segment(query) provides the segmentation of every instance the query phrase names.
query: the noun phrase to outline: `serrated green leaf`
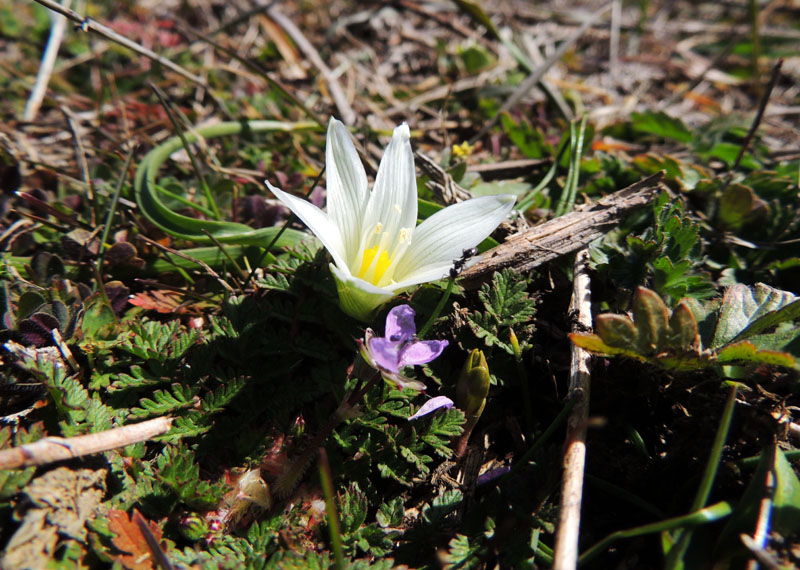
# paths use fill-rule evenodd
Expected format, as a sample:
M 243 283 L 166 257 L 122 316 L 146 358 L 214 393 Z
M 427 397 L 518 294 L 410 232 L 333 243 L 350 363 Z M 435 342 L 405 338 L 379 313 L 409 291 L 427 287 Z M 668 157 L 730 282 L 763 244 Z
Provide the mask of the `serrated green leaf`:
M 133 408 L 131 411 L 132 415 L 138 418 L 153 416 L 159 416 L 168 415 L 180 409 L 194 406 L 194 398 L 197 393 L 197 388 L 174 383 L 171 388 L 171 391 L 161 390 L 155 391 L 152 398 L 142 398 L 139 402 L 140 408 Z
M 398 527 L 402 524 L 405 513 L 402 497 L 396 495 L 393 499 L 386 503 L 381 504 L 376 515 L 376 519 L 379 525 L 384 528 L 393 527 Z
M 430 473 L 430 469 L 425 464 L 434 461 L 431 457 L 423 454 L 419 454 L 407 447 L 403 445 L 399 446 L 400 455 L 408 462 L 415 467 L 422 476 L 426 476 Z
M 437 496 L 430 504 L 423 508 L 422 513 L 423 519 L 430 525 L 435 527 L 443 524 L 449 516 L 458 509 L 463 500 L 463 493 L 457 489 L 450 489 Z
M 412 486 L 411 481 L 406 479 L 403 475 L 397 472 L 395 468 L 384 462 L 378 462 L 378 468 L 381 476 L 385 478 L 394 480 L 403 485 L 410 488 Z
M 468 537 L 462 534 L 457 534 L 448 544 L 449 550 L 444 560 L 449 564 L 448 568 L 473 570 L 475 568 L 480 568 L 483 563 L 477 554 L 480 549 L 480 545 L 471 545 Z

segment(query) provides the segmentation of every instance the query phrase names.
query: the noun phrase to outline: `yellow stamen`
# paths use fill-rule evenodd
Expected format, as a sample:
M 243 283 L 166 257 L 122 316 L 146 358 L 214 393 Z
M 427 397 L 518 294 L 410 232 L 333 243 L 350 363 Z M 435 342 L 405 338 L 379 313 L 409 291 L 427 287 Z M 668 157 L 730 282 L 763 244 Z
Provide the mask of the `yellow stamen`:
M 364 255 L 358 277 L 376 284 L 380 281 L 384 274 L 391 264 L 391 260 L 386 250 L 376 246 L 364 251 Z M 375 259 L 377 254 L 377 260 Z

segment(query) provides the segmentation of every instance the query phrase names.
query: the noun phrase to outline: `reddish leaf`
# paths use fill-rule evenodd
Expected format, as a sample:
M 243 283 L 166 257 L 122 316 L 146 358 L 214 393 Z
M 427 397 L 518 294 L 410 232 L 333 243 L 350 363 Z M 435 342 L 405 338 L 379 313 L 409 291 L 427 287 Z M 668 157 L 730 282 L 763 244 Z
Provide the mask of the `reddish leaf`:
M 117 561 L 121 563 L 127 570 L 153 570 L 153 555 L 145 537 L 134 519 L 142 518 L 138 511 L 134 510 L 133 520 L 129 518 L 126 512 L 119 510 L 112 510 L 109 514 L 109 528 L 116 536 L 111 540 L 115 547 L 124 554 L 117 557 Z M 161 541 L 162 532 L 158 525 L 151 521 L 146 522 L 156 541 Z
M 180 293 L 167 290 L 156 290 L 149 292 L 144 292 L 135 294 L 130 297 L 129 302 L 133 305 L 141 307 L 147 310 L 154 310 L 160 313 L 167 314 L 177 313 L 178 314 L 184 314 L 189 312 L 186 307 L 181 306 L 184 300 Z

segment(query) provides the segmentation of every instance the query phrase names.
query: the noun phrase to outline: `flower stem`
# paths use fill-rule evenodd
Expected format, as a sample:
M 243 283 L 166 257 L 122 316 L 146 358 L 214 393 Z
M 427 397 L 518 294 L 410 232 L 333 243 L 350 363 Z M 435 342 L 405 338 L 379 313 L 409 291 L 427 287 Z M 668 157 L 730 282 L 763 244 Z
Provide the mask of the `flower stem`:
M 450 277 L 448 281 L 443 294 L 434 310 L 429 318 L 420 330 L 418 331 L 417 336 L 424 338 L 427 333 L 430 329 L 435 321 L 439 316 L 452 291 L 454 285 L 455 279 L 454 277 Z
M 334 498 L 332 478 L 330 467 L 324 446 L 317 449 L 320 456 L 319 469 L 320 479 L 325 499 L 327 517 L 335 559 L 335 569 L 342 570 L 345 568 L 339 519 Z
M 359 390 L 358 388 L 362 383 L 361 378 L 355 390 L 346 395 L 329 420 L 306 447 L 302 453 L 278 479 L 273 487 L 274 492 L 277 497 L 282 499 L 288 497 L 296 487 L 299 481 L 325 441 L 335 428 L 345 420 L 351 418 L 360 401 L 368 391 L 372 388 L 381 377 L 376 371 L 370 379 Z

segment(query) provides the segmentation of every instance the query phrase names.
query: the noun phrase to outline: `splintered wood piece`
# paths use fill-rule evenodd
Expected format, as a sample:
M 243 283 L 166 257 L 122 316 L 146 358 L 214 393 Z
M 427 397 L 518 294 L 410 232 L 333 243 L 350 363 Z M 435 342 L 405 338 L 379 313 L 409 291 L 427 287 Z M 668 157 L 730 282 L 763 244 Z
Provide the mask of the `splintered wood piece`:
M 58 461 L 111 450 L 147 440 L 167 432 L 172 425 L 172 418 L 161 417 L 138 423 L 115 428 L 101 432 L 68 438 L 51 437 L 18 447 L 0 451 L 0 469 L 13 469 L 35 465 L 43 465 Z
M 622 218 L 632 211 L 648 204 L 655 198 L 664 172 L 659 172 L 605 197 L 586 207 L 567 214 L 510 237 L 503 243 L 484 253 L 480 261 L 461 272 L 460 284 L 468 289 L 476 288 L 495 272 L 508 268 L 521 272 L 525 272 L 565 254 L 581 249 L 616 226 Z

